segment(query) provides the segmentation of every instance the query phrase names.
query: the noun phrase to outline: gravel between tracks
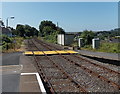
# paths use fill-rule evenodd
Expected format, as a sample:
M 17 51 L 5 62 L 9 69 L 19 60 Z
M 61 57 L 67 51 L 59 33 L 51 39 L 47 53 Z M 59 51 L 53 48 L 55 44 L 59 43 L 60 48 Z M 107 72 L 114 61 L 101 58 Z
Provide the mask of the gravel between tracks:
M 101 79 L 94 76 L 77 66 L 73 64 L 72 64 L 63 58 L 58 55 L 53 55 L 48 57 L 54 61 L 54 62 L 63 68 L 65 72 L 66 72 L 83 87 L 89 92 L 119 92 L 118 88 L 117 88 L 110 84 L 105 81 L 101 80 Z M 38 56 L 39 64 L 41 64 L 43 68 L 43 70 L 51 83 L 56 92 L 79 92 L 79 89 L 69 80 L 67 78 L 64 74 L 62 74 L 60 70 L 55 67 L 54 66 L 45 56 Z M 112 74 L 106 70 L 102 69 L 103 68 L 96 67 L 90 64 L 83 60 L 81 60 L 71 56 L 72 55 L 63 55 L 66 57 L 75 62 L 79 63 L 79 64 L 88 68 L 100 74 L 100 75 L 105 77 L 110 80 L 115 82 L 115 83 L 119 84 L 119 79 L 118 75 L 114 74 Z M 118 66 L 107 64 L 102 63 L 95 60 L 90 59 L 82 56 L 78 56 L 91 61 L 95 63 L 106 67 L 115 71 L 119 71 L 119 69 L 120 67 Z M 41 50 L 41 51 L 46 50 L 50 50 L 46 48 L 46 45 L 44 45 L 44 46 L 35 41 L 34 41 Z M 28 50 L 36 50 L 32 43 L 29 42 L 29 44 L 28 49 L 31 45 L 31 48 Z M 63 48 L 57 45 L 53 45 L 56 47 L 57 47 L 62 50 Z M 56 50 L 56 49 L 51 47 L 51 50 Z M 48 44 L 51 45 L 52 47 L 52 44 Z

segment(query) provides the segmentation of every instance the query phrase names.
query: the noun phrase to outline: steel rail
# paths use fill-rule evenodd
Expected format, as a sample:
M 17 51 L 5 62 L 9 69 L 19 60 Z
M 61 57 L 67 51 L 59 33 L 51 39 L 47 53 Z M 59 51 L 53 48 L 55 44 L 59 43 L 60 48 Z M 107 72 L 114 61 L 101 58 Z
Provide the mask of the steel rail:
M 88 91 L 84 88 L 75 80 L 66 72 L 63 70 L 65 69 L 61 68 L 63 67 L 57 64 L 50 58 L 43 52 L 45 51 L 41 51 L 45 54 L 45 56 L 49 61 L 53 63 L 53 65 L 57 68 L 65 75 L 66 75 L 66 76 L 70 81 L 71 79 L 71 82 L 75 84 L 77 87 L 78 88 L 79 88 L 81 92 L 86 92 Z M 38 48 L 37 46 L 33 41 L 34 46 L 35 45 L 38 50 L 39 50 L 39 46 Z
M 75 57 L 73 54 L 72 56 L 77 58 L 80 59 L 87 61 L 86 62 L 98 67 L 105 69 L 111 73 L 113 73 L 120 74 L 120 72 L 115 71 L 104 66 L 94 63 L 89 60 L 83 58 L 75 55 Z M 52 46 L 46 43 L 46 46 L 47 44 L 50 48 L 50 46 L 58 50 L 60 49 L 56 48 L 58 47 Z M 70 52 L 69 54 L 71 54 Z M 41 40 L 41 42 L 42 42 L 42 41 Z M 47 48 L 48 48 L 48 47 L 47 46 Z
M 104 66 L 91 62 L 91 61 L 78 56 L 75 56 L 71 55 L 74 57 L 84 60 L 93 65 L 107 70 L 111 73 L 113 73 L 120 74 L 120 72 L 115 71 Z M 56 48 L 58 47 L 52 46 L 46 43 L 46 45 L 50 46 L 58 50 L 60 49 Z M 41 42 L 42 42 L 42 41 L 41 40 Z
M 99 78 L 99 79 L 106 81 L 107 83 L 111 84 L 116 87 L 120 90 L 120 85 L 119 85 L 118 84 L 104 77 L 105 77 L 98 74 L 97 72 L 95 72 L 84 66 L 83 66 L 73 61 L 73 60 L 71 60 L 60 54 L 59 55 L 62 56 L 63 58 L 69 61 L 75 65 L 79 66 L 81 68 L 89 73 L 97 77 L 97 78 Z M 48 48 L 49 50 L 53 50 L 50 48 L 50 45 L 47 44 L 48 44 L 41 41 L 41 42 L 38 41 L 36 41 L 39 42 L 42 45 L 44 44 L 44 47 Z M 45 45 L 47 45 L 45 46 Z M 42 42 L 42 43 L 41 42 Z M 43 43 L 43 44 L 42 43 Z
M 56 94 L 55 90 L 54 89 L 50 83 L 48 79 L 45 75 L 43 69 L 42 71 L 42 67 L 38 62 L 37 58 L 34 54 L 33 52 L 34 59 L 36 63 L 37 67 L 36 65 L 38 72 L 42 78 L 42 80 L 43 80 L 46 85 L 47 83 L 47 88 L 49 88 L 51 94 Z M 29 41 L 27 42 L 29 43 Z M 32 41 L 32 43 L 33 43 L 33 42 Z M 31 45 L 29 45 L 29 46 L 30 46 Z
M 105 69 L 111 73 L 120 74 L 119 72 L 113 70 L 103 66 L 92 62 L 91 61 L 78 56 L 74 56 L 74 57 L 84 60 L 89 63 L 95 66 L 99 67 L 103 69 Z

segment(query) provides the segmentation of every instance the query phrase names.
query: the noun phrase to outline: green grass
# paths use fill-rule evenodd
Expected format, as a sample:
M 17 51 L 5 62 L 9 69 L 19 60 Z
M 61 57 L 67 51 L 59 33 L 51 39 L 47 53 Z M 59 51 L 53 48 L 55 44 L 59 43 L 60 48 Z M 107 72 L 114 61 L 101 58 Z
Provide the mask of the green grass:
M 105 42 L 107 43 L 101 43 L 99 48 L 98 49 L 94 49 L 93 50 L 92 45 L 86 45 L 83 47 L 81 49 L 93 51 L 98 52 L 102 52 L 115 53 L 120 53 L 120 43 L 109 43 Z M 48 42 L 53 43 L 57 43 L 57 40 L 55 35 L 47 35 L 49 36 L 42 37 L 38 37 L 38 39 L 42 39 Z M 77 41 L 72 44 L 69 46 L 78 46 Z
M 103 43 L 100 45 L 100 49 L 98 49 L 98 51 L 105 52 L 116 53 L 120 53 L 120 48 L 119 50 L 120 44 L 120 43 Z
M 42 38 L 44 39 L 44 40 L 50 43 L 57 43 L 57 39 L 56 34 L 50 34 L 52 35 L 48 35 Z
M 86 46 L 81 48 L 81 49 L 94 51 L 101 52 L 115 53 L 120 53 L 120 43 L 101 43 L 99 48 L 98 49 L 94 49 L 93 50 L 92 45 L 86 45 Z
M 9 39 L 13 41 L 14 40 L 17 42 L 13 43 L 6 43 L 5 41 L 3 46 L 2 44 L 2 52 L 9 52 L 18 51 L 16 50 L 20 49 L 22 42 L 24 39 L 25 38 L 20 37 L 16 37 L 14 38 L 12 37 Z M 7 48 L 8 48 L 8 49 L 7 50 Z
M 78 41 L 74 41 L 71 45 L 68 45 L 74 47 L 78 46 Z

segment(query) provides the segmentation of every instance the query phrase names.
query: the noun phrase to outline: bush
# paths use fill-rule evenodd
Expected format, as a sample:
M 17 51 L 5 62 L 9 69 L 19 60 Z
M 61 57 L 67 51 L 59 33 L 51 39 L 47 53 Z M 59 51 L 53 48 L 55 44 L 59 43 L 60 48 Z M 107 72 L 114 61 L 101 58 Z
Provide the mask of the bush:
M 120 44 L 120 43 L 101 43 L 100 47 L 101 48 L 97 50 L 104 52 L 116 53 L 120 53 L 120 49 L 118 48 Z
M 94 51 L 100 52 L 104 52 L 115 53 L 120 53 L 120 48 L 119 50 L 120 44 L 120 43 L 101 43 L 99 48 L 97 49 L 92 49 L 92 45 L 86 45 L 81 49 Z
M 22 37 L 12 37 L 2 36 L 2 51 L 4 52 L 11 49 L 19 49 L 21 46 L 23 39 Z M 15 43 L 13 42 L 16 41 Z
M 84 39 L 85 45 L 89 45 L 92 44 L 92 39 L 93 39 L 95 35 L 93 31 L 90 31 L 87 30 L 83 31 L 81 35 L 79 36 Z

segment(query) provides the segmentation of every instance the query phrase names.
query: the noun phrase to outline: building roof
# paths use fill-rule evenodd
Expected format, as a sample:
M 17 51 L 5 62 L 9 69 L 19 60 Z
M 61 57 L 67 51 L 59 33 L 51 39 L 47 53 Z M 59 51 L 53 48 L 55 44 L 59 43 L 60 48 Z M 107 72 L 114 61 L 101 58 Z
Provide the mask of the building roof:
M 64 32 L 67 34 L 71 34 L 76 35 L 80 32 Z

